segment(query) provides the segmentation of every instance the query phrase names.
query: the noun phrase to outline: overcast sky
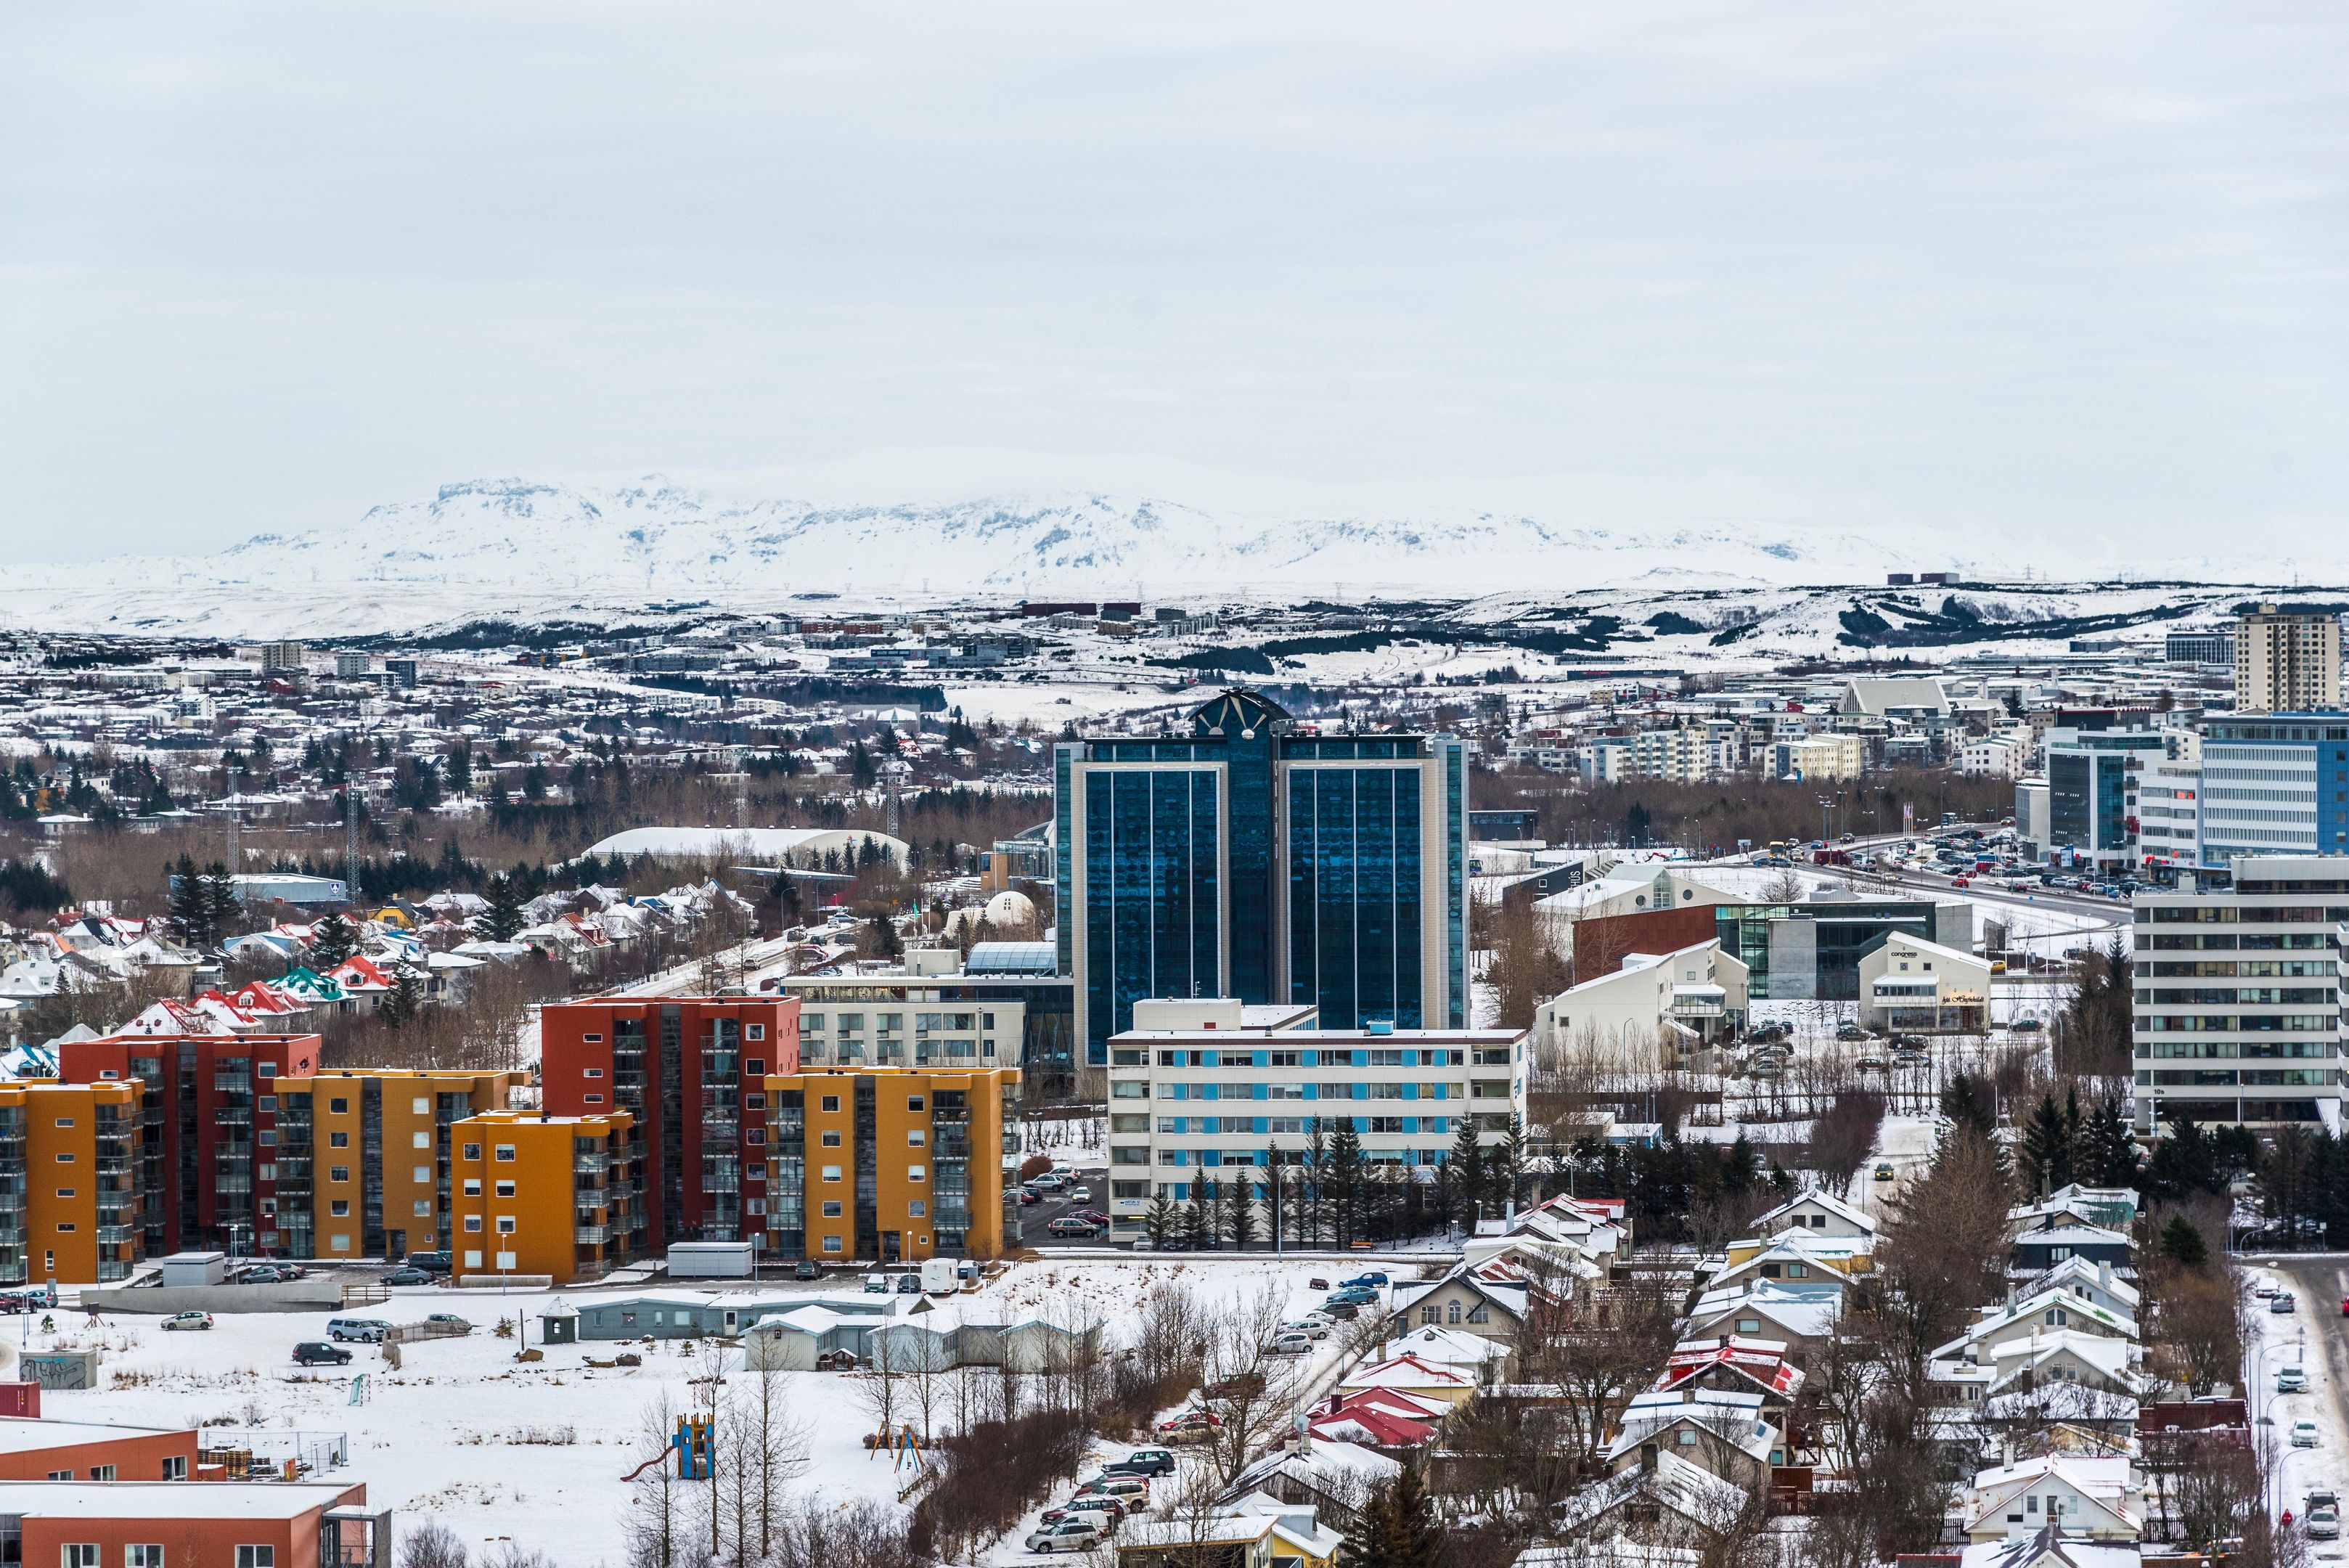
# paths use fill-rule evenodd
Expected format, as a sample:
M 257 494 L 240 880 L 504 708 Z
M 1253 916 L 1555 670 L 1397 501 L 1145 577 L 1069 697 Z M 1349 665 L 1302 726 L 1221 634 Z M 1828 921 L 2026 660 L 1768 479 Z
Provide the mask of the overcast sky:
M 2111 555 L 2271 548 L 2342 526 L 2349 470 L 2349 6 L 2200 4 L 1309 5 L 936 5 L 23 4 L 0 7 L 0 538 L 19 560 L 212 548 L 258 531 L 316 525 L 470 476 L 591 477 L 656 470 L 775 494 L 1104 484 L 1288 502 L 1344 493 L 1371 509 L 1526 499 L 1594 524 L 1611 507 L 1990 529 Z

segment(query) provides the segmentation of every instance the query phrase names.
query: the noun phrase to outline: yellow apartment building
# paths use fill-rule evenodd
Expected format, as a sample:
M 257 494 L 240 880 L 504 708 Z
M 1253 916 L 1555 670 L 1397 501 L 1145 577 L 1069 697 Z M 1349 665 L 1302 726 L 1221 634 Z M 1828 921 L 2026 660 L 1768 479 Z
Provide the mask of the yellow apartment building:
M 452 1265 L 455 1275 L 509 1274 L 548 1276 L 558 1285 L 596 1279 L 631 1257 L 633 1196 L 638 1178 L 629 1156 L 632 1118 L 626 1112 L 573 1116 L 500 1110 L 472 1116 L 453 1126 Z
M 101 1283 L 124 1280 L 142 1257 L 140 1164 L 137 1158 L 140 1085 L 134 1083 L 62 1084 L 46 1079 L 0 1083 L 0 1284 Z
M 305 1081 L 286 1081 L 280 1092 L 297 1127 L 300 1095 L 309 1096 L 307 1161 L 287 1148 L 283 1158 L 260 1151 L 277 1179 L 267 1213 L 307 1209 L 318 1259 L 399 1258 L 452 1248 L 452 1127 L 471 1117 L 507 1108 L 511 1088 L 527 1081 L 523 1073 L 364 1069 L 322 1071 Z
M 1017 1069 L 844 1068 L 767 1075 L 758 1108 L 745 1107 L 745 1121 L 763 1111 L 766 1175 L 764 1203 L 765 1253 L 768 1257 L 888 1262 L 938 1257 L 992 1258 L 1002 1251 L 1004 1128 L 1019 1082 Z

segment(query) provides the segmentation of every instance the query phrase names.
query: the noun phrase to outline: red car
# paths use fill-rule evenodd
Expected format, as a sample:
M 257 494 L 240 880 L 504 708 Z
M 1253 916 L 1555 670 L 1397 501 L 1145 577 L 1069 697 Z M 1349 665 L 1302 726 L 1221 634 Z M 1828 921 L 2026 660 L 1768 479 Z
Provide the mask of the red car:
M 2344 1297 L 2342 1303 L 2342 1315 L 2349 1318 L 2349 1297 Z
M 1158 1424 L 1156 1430 L 1160 1436 L 1173 1442 L 1205 1440 L 1223 1424 L 1218 1417 L 1210 1412 L 1190 1411 Z

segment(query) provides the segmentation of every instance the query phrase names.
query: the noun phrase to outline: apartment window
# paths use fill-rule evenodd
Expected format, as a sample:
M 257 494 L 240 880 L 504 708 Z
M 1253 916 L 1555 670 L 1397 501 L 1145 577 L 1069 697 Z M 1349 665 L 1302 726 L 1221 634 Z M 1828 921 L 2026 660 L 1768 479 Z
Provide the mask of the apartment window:
M 908 1204 L 908 1213 L 911 1218 L 919 1219 L 926 1216 L 926 1199 L 911 1199 Z
M 481 1216 L 470 1215 L 464 1218 L 463 1229 L 468 1232 L 474 1233 L 481 1232 L 482 1221 Z M 478 1266 L 479 1254 L 472 1254 L 473 1262 Z
M 347 1217 L 350 1212 L 350 1202 L 347 1199 L 331 1199 L 330 1217 Z
M 467 1143 L 462 1146 L 462 1158 L 468 1160 L 478 1160 L 481 1158 L 482 1146 L 478 1143 Z
M 841 1200 L 825 1200 L 822 1207 L 822 1217 L 828 1219 L 838 1219 L 843 1217 L 843 1204 Z
M 264 1112 L 274 1112 L 276 1108 L 276 1096 L 273 1095 L 263 1095 L 258 1096 L 258 1108 Z
M 909 1166 L 907 1179 L 909 1182 L 919 1183 L 926 1179 L 926 1166 L 916 1164 Z
M 48 1471 L 46 1478 L 50 1480 L 73 1480 L 75 1474 L 71 1469 Z M 96 1547 L 84 1548 L 72 1546 L 67 1546 L 67 1554 L 79 1550 L 87 1550 L 94 1553 Z M 93 1556 L 89 1561 L 94 1563 L 97 1559 Z M 71 1558 L 68 1554 L 67 1562 L 71 1563 Z
M 480 1250 L 467 1250 L 464 1255 L 466 1269 L 478 1269 L 481 1266 L 483 1254 Z M 479 1230 L 478 1221 L 469 1223 L 468 1230 Z
M 835 1235 L 827 1235 L 823 1240 L 823 1252 L 833 1254 L 842 1253 L 844 1250 L 842 1237 Z
M 503 1199 L 514 1198 L 516 1185 L 513 1180 L 506 1179 L 496 1182 L 495 1196 Z
M 429 1218 L 432 1212 L 431 1200 L 419 1199 L 413 1201 L 413 1212 L 416 1217 Z
M 331 1097 L 329 1103 L 330 1114 L 341 1115 L 348 1113 L 349 1102 L 347 1097 Z
M 330 1169 L 330 1180 L 337 1182 L 344 1182 L 349 1180 L 349 1167 L 333 1166 Z
M 598 1106 L 604 1104 L 604 1096 L 598 1093 L 596 1094 L 588 1094 L 582 1096 L 585 1104 Z
M 71 1188 L 56 1189 L 57 1197 L 60 1199 L 73 1199 L 76 1195 L 76 1189 Z
M 171 1455 L 163 1459 L 161 1479 L 167 1480 L 184 1480 L 188 1479 L 187 1457 L 183 1455 Z M 162 1562 L 160 1546 L 147 1549 L 156 1553 L 150 1561 L 150 1568 L 161 1568 Z
M 511 1235 L 516 1232 L 516 1220 L 514 1216 L 498 1216 L 496 1223 L 497 1232 L 502 1235 Z
M 842 1134 L 836 1130 L 825 1130 L 821 1135 L 821 1147 L 842 1147 Z
M 604 1075 L 604 1070 L 598 1067 L 590 1067 L 584 1070 L 583 1076 L 588 1079 L 601 1079 Z
M 75 1125 L 74 1119 L 70 1117 L 60 1117 L 56 1119 L 55 1126 L 60 1128 L 72 1128 Z
M 62 1568 L 100 1568 L 100 1549 L 97 1543 L 65 1543 L 62 1548 Z M 62 1477 L 53 1474 L 50 1479 L 71 1479 L 71 1471 L 66 1471 Z
M 427 1130 L 416 1130 L 411 1133 L 411 1147 L 415 1148 L 431 1148 L 433 1140 L 431 1133 Z
M 747 1058 L 744 1063 L 744 1071 L 746 1075 L 754 1077 L 763 1076 L 766 1070 L 766 1064 L 763 1058 Z
M 757 1023 L 745 1024 L 744 1036 L 746 1041 L 761 1042 L 766 1038 L 765 1024 Z
M 835 1095 L 821 1096 L 821 1110 L 825 1113 L 837 1113 L 840 1108 L 840 1097 Z
M 274 1545 L 241 1545 L 236 1548 L 236 1568 L 275 1568 Z
M 515 1146 L 508 1145 L 495 1146 L 494 1158 L 500 1162 L 513 1162 L 516 1158 Z
M 417 1166 L 412 1168 L 412 1180 L 419 1184 L 430 1181 L 432 1178 L 431 1168 L 425 1166 Z
M 109 1464 L 92 1467 L 89 1479 L 95 1481 L 111 1481 L 117 1480 L 117 1466 Z
M 335 1234 L 331 1239 L 331 1250 L 337 1252 L 348 1252 L 351 1249 L 351 1240 L 347 1233 Z
M 346 1148 L 349 1147 L 349 1135 L 347 1131 L 334 1131 L 329 1133 L 328 1147 L 336 1148 Z
M 602 1042 L 604 1037 L 601 1033 L 583 1033 L 582 1037 L 583 1043 L 598 1044 Z
M 430 1114 L 430 1103 L 429 1097 L 418 1096 L 411 1099 L 411 1114 L 419 1116 L 426 1116 Z
M 926 1130 L 916 1128 L 908 1130 L 907 1138 L 909 1147 L 926 1147 Z
M 464 1180 L 463 1188 L 464 1195 L 470 1197 L 479 1197 L 482 1190 L 482 1179 L 476 1178 L 469 1178 Z
M 61 1232 L 73 1232 L 78 1229 L 75 1222 L 58 1222 L 56 1229 Z
M 827 1182 L 836 1182 L 842 1179 L 842 1167 L 837 1165 L 825 1165 L 821 1168 L 821 1179 Z
M 71 1153 L 60 1153 L 56 1156 L 57 1162 L 69 1164 L 74 1162 L 76 1157 Z
M 907 1107 L 910 1113 L 922 1113 L 925 1109 L 925 1097 L 920 1096 L 912 1096 L 907 1098 Z

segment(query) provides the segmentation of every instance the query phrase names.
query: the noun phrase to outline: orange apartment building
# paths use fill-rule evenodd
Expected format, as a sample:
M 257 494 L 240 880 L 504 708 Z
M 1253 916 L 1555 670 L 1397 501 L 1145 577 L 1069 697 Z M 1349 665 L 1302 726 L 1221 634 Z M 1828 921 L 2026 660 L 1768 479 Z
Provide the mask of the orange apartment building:
M 107 1484 L 26 1480 L 0 1482 L 0 1549 L 10 1562 L 63 1568 L 391 1568 L 390 1512 L 367 1510 L 364 1484 L 121 1481 Z
M 0 1417 L 0 1481 L 43 1480 L 186 1480 L 196 1474 L 198 1435 L 195 1429 L 145 1428 L 98 1423 Z
M 412 1253 L 452 1249 L 453 1127 L 471 1117 L 507 1107 L 512 1088 L 527 1081 L 524 1073 L 331 1068 L 314 1075 L 300 1089 L 280 1094 L 280 1115 L 294 1126 L 305 1125 L 299 1096 L 307 1094 L 308 1155 L 263 1149 L 264 1166 L 274 1177 L 274 1192 L 263 1201 L 264 1223 L 273 1216 L 290 1222 L 307 1187 L 314 1250 L 295 1255 L 329 1259 L 383 1258 L 396 1261 Z
M 144 1254 L 140 1222 L 143 1195 L 141 1167 L 135 1156 L 140 1095 L 137 1084 L 60 1084 L 48 1079 L 0 1083 L 0 1283 L 103 1283 L 125 1279 Z
M 765 1156 L 764 1233 L 768 1256 L 889 1262 L 943 1257 L 989 1258 L 1000 1254 L 1003 1237 L 1002 1166 L 1007 1107 L 1019 1092 L 1016 1068 L 944 1071 L 917 1068 L 847 1068 L 767 1075 L 758 1096 L 763 1125 L 751 1130 Z
M 546 1276 L 559 1285 L 596 1279 L 632 1256 L 632 1199 L 638 1181 L 631 1118 L 625 1111 L 579 1116 L 501 1110 L 476 1116 L 454 1125 L 452 1272 L 455 1275 L 509 1274 Z

